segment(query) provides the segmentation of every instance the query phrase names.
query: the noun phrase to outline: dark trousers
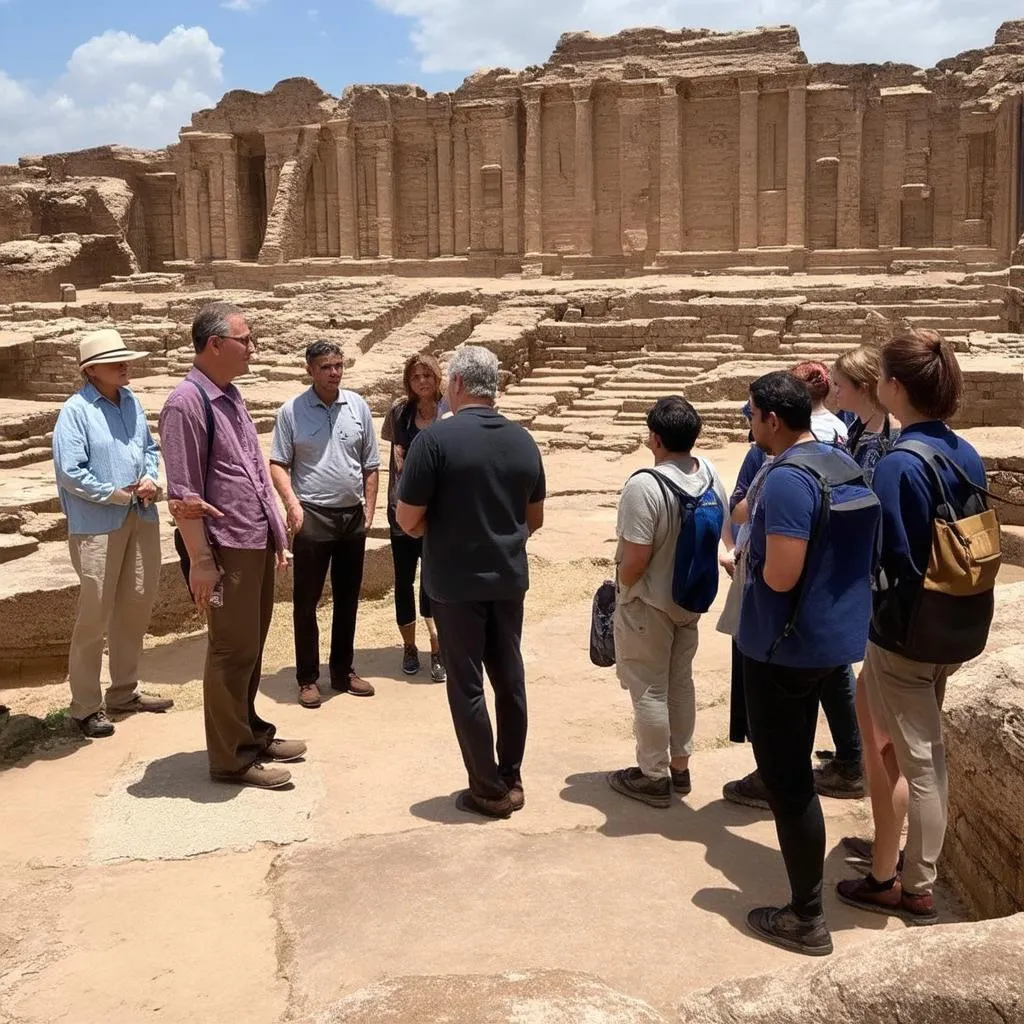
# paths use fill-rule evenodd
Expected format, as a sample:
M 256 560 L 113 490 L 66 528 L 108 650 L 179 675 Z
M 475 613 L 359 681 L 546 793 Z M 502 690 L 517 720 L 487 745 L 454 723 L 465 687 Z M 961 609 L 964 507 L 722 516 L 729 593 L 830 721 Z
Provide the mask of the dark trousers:
M 793 908 L 800 917 L 810 918 L 822 915 L 822 889 L 826 836 L 820 803 L 815 791 L 811 762 L 821 694 L 825 681 L 837 668 L 801 669 L 767 664 L 744 657 L 744 683 L 749 731 L 757 767 L 766 788 L 791 888 Z
M 223 605 L 207 609 L 208 644 L 203 681 L 205 727 L 210 771 L 215 774 L 232 774 L 244 771 L 263 753 L 275 734 L 275 727 L 256 714 L 254 703 L 261 677 L 263 649 L 273 614 L 276 555 L 271 542 L 265 550 L 218 548 L 217 557 L 223 573 Z
M 421 558 L 423 542 L 422 538 L 393 533 L 391 537 L 391 550 L 394 568 L 394 600 L 397 625 L 403 627 L 416 622 L 416 609 L 414 588 L 417 566 Z M 431 618 L 431 606 L 430 601 L 423 587 L 421 574 L 419 593 L 419 603 L 420 615 L 425 618 Z
M 365 519 L 362 505 L 336 509 L 303 504 L 303 526 L 293 541 L 293 617 L 297 680 L 301 684 L 317 682 L 320 671 L 320 656 L 317 606 L 322 595 L 327 574 L 330 569 L 333 600 L 331 642 L 329 662 L 332 685 L 345 686 L 353 670 L 355 628 L 363 573 L 366 540 Z
M 499 799 L 506 795 L 511 784 L 521 781 L 521 770 L 527 732 L 527 709 L 524 670 L 520 647 L 523 621 L 523 596 L 512 600 L 450 603 L 434 602 L 432 607 L 438 630 L 441 653 L 448 674 L 447 691 L 454 727 L 468 775 L 469 787 L 474 795 L 490 799 Z M 495 739 L 484 695 L 483 674 L 485 667 L 494 692 L 497 744 L 497 762 L 495 758 Z
M 862 742 L 855 710 L 856 679 L 851 667 L 847 665 L 835 668 L 822 685 L 820 700 L 834 743 L 836 759 L 851 767 L 860 767 L 862 756 Z M 750 738 L 747 720 L 747 709 L 744 688 L 744 659 L 734 639 L 732 646 L 732 656 L 729 737 L 731 742 L 741 743 Z

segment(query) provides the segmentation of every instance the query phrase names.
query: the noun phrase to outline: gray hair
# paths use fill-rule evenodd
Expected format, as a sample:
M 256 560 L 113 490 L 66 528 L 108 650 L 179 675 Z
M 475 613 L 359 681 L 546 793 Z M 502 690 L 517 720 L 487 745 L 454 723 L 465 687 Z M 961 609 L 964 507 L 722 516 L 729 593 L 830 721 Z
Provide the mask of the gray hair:
M 457 376 L 462 377 L 466 394 L 480 398 L 495 399 L 497 395 L 499 371 L 499 362 L 497 356 L 486 347 L 470 345 L 463 345 L 456 349 L 448 366 L 448 376 L 450 380 Z
M 214 302 L 206 305 L 201 308 L 193 321 L 191 330 L 193 345 L 196 352 L 201 353 L 205 348 L 208 341 L 211 337 L 226 337 L 230 332 L 228 321 L 232 316 L 244 314 L 242 309 L 233 304 L 225 302 Z

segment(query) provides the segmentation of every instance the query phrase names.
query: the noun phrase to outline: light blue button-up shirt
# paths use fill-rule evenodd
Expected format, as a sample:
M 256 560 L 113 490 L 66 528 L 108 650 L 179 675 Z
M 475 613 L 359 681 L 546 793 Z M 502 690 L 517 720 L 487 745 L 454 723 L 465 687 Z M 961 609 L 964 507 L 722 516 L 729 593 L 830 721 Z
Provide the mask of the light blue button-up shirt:
M 341 389 L 337 398 L 329 408 L 311 387 L 283 405 L 278 414 L 272 441 L 270 461 L 290 469 L 293 490 L 300 501 L 335 508 L 352 507 L 361 503 L 364 496 L 364 474 L 380 468 L 380 458 L 370 409 L 362 397 L 352 391 Z
M 121 505 L 114 497 L 116 491 L 134 484 L 145 476 L 156 482 L 159 466 L 159 448 L 151 433 L 139 401 L 129 388 L 120 388 L 120 402 L 116 404 L 103 397 L 91 382 L 87 382 L 62 408 L 54 430 L 53 459 L 60 503 L 67 518 L 69 534 L 102 534 L 114 532 L 123 525 L 131 508 L 135 508 L 142 519 L 156 520 L 159 514 L 152 504 L 147 508 L 136 502 Z

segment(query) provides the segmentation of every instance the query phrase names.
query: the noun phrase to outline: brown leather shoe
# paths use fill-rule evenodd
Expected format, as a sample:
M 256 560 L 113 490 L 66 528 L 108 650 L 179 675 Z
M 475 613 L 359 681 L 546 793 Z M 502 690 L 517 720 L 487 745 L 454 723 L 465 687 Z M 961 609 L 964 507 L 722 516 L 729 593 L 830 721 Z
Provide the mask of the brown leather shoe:
M 174 706 L 174 700 L 153 696 L 148 694 L 138 693 L 129 703 L 109 708 L 110 712 L 116 713 L 165 712 Z
M 251 765 L 241 773 L 211 773 L 211 777 L 214 781 L 219 782 L 264 789 L 275 789 L 283 787 L 289 784 L 292 778 L 289 770 L 265 766 L 258 762 Z
M 523 787 L 521 783 L 514 783 L 509 786 L 508 797 L 512 807 L 513 812 L 521 810 L 525 804 L 525 796 Z
M 298 693 L 298 703 L 303 707 L 312 709 L 319 708 L 322 703 L 321 692 L 316 682 L 310 683 L 299 684 Z
M 477 796 L 467 789 L 458 795 L 455 802 L 457 809 L 469 813 L 474 813 L 485 817 L 497 819 L 508 819 L 514 810 L 509 795 L 499 799 L 491 799 Z
M 346 692 L 356 696 L 367 697 L 371 697 L 375 695 L 375 689 L 371 683 L 352 672 L 349 677 Z
M 266 758 L 275 762 L 291 762 L 301 759 L 307 751 L 307 745 L 302 741 L 276 738 L 271 740 L 265 751 Z

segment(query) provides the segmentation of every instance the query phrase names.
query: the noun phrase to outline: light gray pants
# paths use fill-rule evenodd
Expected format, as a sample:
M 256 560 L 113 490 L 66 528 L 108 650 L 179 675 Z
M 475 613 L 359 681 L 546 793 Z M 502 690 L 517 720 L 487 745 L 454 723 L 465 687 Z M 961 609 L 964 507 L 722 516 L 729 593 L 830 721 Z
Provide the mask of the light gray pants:
M 161 552 L 159 522 L 142 519 L 132 509 L 121 528 L 108 534 L 69 536 L 70 556 L 81 583 L 77 615 L 69 651 L 69 679 L 72 697 L 70 712 L 73 719 L 82 720 L 103 707 L 100 677 L 105 638 L 108 646 L 111 683 L 106 695 L 107 707 L 112 709 L 129 704 L 135 696 L 143 642 L 157 593 L 161 569 Z
M 637 764 L 647 777 L 661 778 L 669 776 L 670 758 L 688 756 L 692 753 L 696 711 L 692 664 L 698 645 L 698 623 L 701 615 L 682 611 L 671 615 L 638 599 L 616 605 L 614 624 L 617 672 L 622 687 L 630 692 L 634 708 Z

